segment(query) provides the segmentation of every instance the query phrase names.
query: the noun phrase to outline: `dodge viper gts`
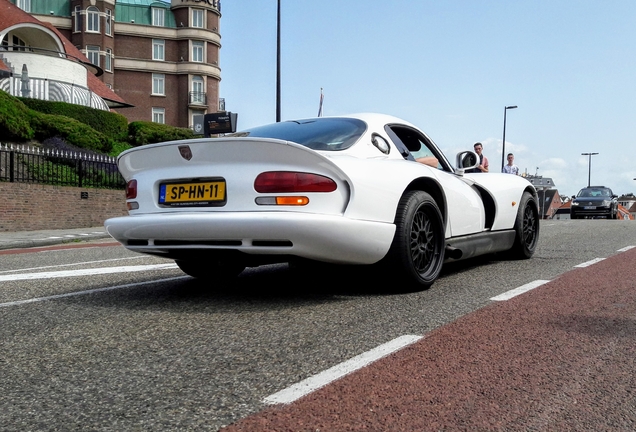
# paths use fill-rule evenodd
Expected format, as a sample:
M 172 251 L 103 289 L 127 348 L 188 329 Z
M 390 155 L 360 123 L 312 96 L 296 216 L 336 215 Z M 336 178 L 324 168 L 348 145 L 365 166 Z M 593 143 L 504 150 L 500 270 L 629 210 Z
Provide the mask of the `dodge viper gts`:
M 129 250 L 173 259 L 187 275 L 214 280 L 236 276 L 246 268 L 272 263 L 296 261 L 385 266 L 396 279 L 427 289 L 436 279 L 444 263 L 502 251 L 512 258 L 531 258 L 539 239 L 539 216 L 536 189 L 524 178 L 507 174 L 466 172 L 477 165 L 477 155 L 471 151 L 459 152 L 453 165 L 426 134 L 405 120 L 381 114 L 358 114 L 339 117 L 322 117 L 274 123 L 223 136 L 152 144 L 127 150 L 118 157 L 118 167 L 127 182 L 126 198 L 129 215 L 106 220 L 106 231 Z

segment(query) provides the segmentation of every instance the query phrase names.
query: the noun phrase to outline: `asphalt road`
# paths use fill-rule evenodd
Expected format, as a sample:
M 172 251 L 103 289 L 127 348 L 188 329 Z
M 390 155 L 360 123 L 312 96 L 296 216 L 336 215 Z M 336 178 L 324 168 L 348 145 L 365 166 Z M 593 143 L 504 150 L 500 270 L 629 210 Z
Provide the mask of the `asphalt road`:
M 636 245 L 636 223 L 607 220 L 576 220 L 542 222 L 540 244 L 533 260 L 509 261 L 503 256 L 487 257 L 446 266 L 440 279 L 426 292 L 403 292 L 386 277 L 351 268 L 322 268 L 291 271 L 283 265 L 245 271 L 236 281 L 222 286 L 210 286 L 183 275 L 170 261 L 133 254 L 108 242 L 84 243 L 45 251 L 17 250 L 0 254 L 0 423 L 2 430 L 216 430 L 269 407 L 264 399 L 294 384 L 405 335 L 422 336 L 492 304 L 492 297 L 537 280 L 553 280 L 568 272 L 585 271 L 574 267 L 578 264 L 619 254 L 618 249 Z M 462 345 L 442 347 L 460 356 Z M 289 430 L 305 430 L 291 425 Z

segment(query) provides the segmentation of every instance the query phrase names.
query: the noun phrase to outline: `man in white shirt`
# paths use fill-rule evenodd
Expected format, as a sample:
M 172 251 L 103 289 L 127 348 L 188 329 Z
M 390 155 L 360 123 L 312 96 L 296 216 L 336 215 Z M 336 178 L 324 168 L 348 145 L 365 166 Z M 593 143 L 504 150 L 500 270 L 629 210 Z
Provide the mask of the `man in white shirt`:
M 513 163 L 514 161 L 514 156 L 511 152 L 507 156 L 508 165 L 504 165 L 502 172 L 517 175 L 519 175 L 519 168 Z

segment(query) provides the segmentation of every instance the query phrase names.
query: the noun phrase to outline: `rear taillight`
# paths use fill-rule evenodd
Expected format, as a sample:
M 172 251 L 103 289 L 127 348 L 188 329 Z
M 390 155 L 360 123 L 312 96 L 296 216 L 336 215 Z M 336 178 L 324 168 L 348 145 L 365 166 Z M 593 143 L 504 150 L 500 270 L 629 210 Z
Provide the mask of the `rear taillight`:
M 258 175 L 254 183 L 255 190 L 260 193 L 288 193 L 311 192 L 334 192 L 337 188 L 337 184 L 331 178 L 316 174 L 299 172 L 279 171 L 263 172 Z
M 137 180 L 133 179 L 133 180 L 128 181 L 126 187 L 126 199 L 135 199 L 137 196 Z

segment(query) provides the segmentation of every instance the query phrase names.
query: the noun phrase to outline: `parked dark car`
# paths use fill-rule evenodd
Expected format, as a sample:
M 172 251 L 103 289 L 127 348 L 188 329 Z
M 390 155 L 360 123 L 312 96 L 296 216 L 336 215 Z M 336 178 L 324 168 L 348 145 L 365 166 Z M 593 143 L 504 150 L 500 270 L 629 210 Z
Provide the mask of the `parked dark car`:
M 616 219 L 618 211 L 618 196 L 614 194 L 610 188 L 603 186 L 590 186 L 582 189 L 579 192 L 573 199 L 571 203 L 570 212 L 571 219 L 580 219 L 586 217 L 594 217 L 601 216 L 610 219 Z

